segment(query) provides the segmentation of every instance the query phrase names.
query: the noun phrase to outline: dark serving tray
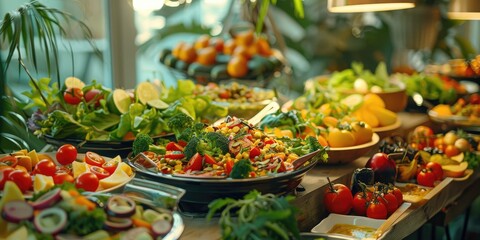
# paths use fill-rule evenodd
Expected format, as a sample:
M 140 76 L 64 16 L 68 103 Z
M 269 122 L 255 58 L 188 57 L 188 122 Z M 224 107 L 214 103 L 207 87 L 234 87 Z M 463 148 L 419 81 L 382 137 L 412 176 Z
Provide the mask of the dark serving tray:
M 237 199 L 241 198 L 249 192 L 255 189 L 262 193 L 285 194 L 293 192 L 300 183 L 307 172 L 315 166 L 319 158 L 319 152 L 314 152 L 301 157 L 309 160 L 308 164 L 300 167 L 293 171 L 285 173 L 279 173 L 274 175 L 247 179 L 213 178 L 181 177 L 169 174 L 164 174 L 146 169 L 138 164 L 135 164 L 135 158 L 128 158 L 124 161 L 134 168 L 138 177 L 174 186 L 186 190 L 185 194 L 180 201 L 179 206 L 180 211 L 186 214 L 202 215 L 208 212 L 208 204 L 216 199 L 229 197 Z

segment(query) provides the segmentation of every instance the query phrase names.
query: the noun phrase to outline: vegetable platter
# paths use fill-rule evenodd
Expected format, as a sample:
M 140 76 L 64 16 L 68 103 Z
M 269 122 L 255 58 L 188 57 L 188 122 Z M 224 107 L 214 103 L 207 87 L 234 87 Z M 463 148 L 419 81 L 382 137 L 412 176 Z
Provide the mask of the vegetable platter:
M 0 220 L 0 238 L 9 240 L 20 239 L 139 239 L 156 239 L 160 237 L 164 239 L 178 239 L 182 233 L 184 228 L 183 221 L 179 214 L 171 209 L 157 206 L 148 200 L 134 197 L 124 194 L 110 194 L 104 193 L 86 194 L 69 183 L 65 183 L 35 195 L 32 199 L 26 200 L 17 185 L 10 181 L 6 181 L 5 188 L 8 193 L 0 201 L 0 210 L 3 216 Z
M 458 126 L 463 127 L 476 127 L 480 126 L 480 95 L 477 93 L 473 93 L 457 100 L 453 105 L 439 104 L 433 107 L 428 113 L 429 116 L 432 121 L 445 124 L 454 127 Z
M 109 89 L 93 81 L 87 84 L 77 78 L 68 77 L 61 88 L 55 83 L 51 83 L 49 78 L 40 79 L 37 87 L 32 86 L 32 90 L 22 93 L 32 100 L 24 107 L 36 109 L 28 122 L 29 129 L 39 137 L 45 137 L 48 143 L 58 146 L 66 143 L 75 144 L 81 152 L 92 151 L 98 151 L 111 157 L 116 156 L 117 149 L 124 158 L 133 144 L 133 140 L 138 133 L 145 133 L 155 137 L 172 137 L 172 132 L 168 123 L 169 119 L 180 112 L 186 113 L 193 119 L 200 121 L 213 121 L 228 114 L 228 108 L 216 104 L 207 96 L 194 96 L 195 84 L 189 80 L 179 80 L 176 87 L 165 87 L 162 82 L 155 83 L 146 81 L 139 84 L 133 89 L 129 90 L 119 89 Z
M 180 209 L 186 212 L 206 212 L 208 203 L 218 198 L 225 197 L 240 198 L 254 188 L 264 193 L 274 193 L 279 194 L 293 191 L 300 183 L 304 175 L 321 159 L 326 160 L 325 148 L 321 146 L 315 138 L 293 140 L 270 137 L 244 120 L 236 118 L 228 118 L 218 126 L 204 126 L 203 124 L 193 123 L 185 125 L 181 135 L 177 136 L 177 142 L 169 142 L 160 146 L 152 145 L 152 141 L 148 139 L 137 138 L 134 144 L 134 151 L 126 161 L 141 176 L 185 189 L 186 193 L 180 203 Z
M 88 152 L 84 154 L 78 154 L 76 148 L 68 143 L 60 147 L 56 152 L 38 153 L 34 150 L 30 151 L 22 150 L 6 155 L 0 156 L 0 188 L 2 196 L 6 194 L 4 190 L 5 182 L 10 180 L 15 182 L 26 197 L 31 197 L 34 195 L 52 188 L 56 185 L 68 182 L 85 191 L 102 193 L 118 191 L 126 184 L 134 178 L 135 174 L 131 167 L 122 161 L 120 156 L 113 158 L 104 157 L 94 152 Z
M 204 84 L 232 79 L 240 79 L 252 81 L 266 81 L 273 77 L 275 73 L 281 70 L 284 65 L 284 58 L 280 51 L 275 49 L 271 48 L 269 42 L 264 38 L 256 35 L 253 30 L 245 30 L 229 38 L 212 37 L 208 35 L 200 35 L 193 43 L 181 41 L 171 48 L 163 49 L 159 57 L 160 62 L 171 69 L 195 80 L 199 83 Z

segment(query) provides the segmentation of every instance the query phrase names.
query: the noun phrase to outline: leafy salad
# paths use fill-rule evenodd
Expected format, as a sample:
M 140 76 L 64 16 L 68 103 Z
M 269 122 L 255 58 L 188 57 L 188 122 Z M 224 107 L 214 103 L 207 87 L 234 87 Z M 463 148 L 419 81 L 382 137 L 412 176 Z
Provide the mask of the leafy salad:
M 37 108 L 28 121 L 29 128 L 38 136 L 47 136 L 59 139 L 104 140 L 127 140 L 132 139 L 140 133 L 156 136 L 172 132 L 167 123 L 168 119 L 180 113 L 184 113 L 196 121 L 212 121 L 227 115 L 228 111 L 224 106 L 217 105 L 207 96 L 194 96 L 195 84 L 189 80 L 179 80 L 177 87 L 168 88 L 161 84 L 155 84 L 148 82 L 142 82 L 133 90 L 116 89 L 112 90 L 105 87 L 93 80 L 89 85 L 76 78 L 66 78 L 64 86 L 60 88 L 56 83 L 50 83 L 50 79 L 44 78 L 39 80 L 40 91 L 32 86 L 32 90 L 22 93 L 32 100 L 25 108 Z

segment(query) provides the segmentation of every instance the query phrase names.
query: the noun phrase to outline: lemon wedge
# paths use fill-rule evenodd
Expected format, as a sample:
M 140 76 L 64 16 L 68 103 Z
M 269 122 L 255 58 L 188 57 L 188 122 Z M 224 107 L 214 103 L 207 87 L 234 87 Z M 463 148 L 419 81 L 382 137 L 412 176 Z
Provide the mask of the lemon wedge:
M 41 191 L 49 189 L 54 186 L 54 184 L 53 177 L 40 174 L 36 174 L 34 177 L 33 189 L 35 193 L 37 193 Z
M 99 181 L 99 185 L 104 189 L 107 189 L 112 188 L 121 184 L 125 183 L 130 180 L 130 176 L 122 169 L 121 164 L 120 166 L 116 168 L 116 169 L 109 177 L 102 179 Z
M 76 161 L 72 162 L 73 176 L 75 178 L 76 178 L 81 174 L 85 172 L 89 171 L 85 162 L 81 162 Z

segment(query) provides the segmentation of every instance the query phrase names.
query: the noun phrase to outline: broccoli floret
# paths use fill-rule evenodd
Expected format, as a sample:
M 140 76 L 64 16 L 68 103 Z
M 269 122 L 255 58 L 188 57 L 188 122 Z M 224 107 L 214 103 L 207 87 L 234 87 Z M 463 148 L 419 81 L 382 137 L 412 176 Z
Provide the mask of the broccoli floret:
M 180 112 L 168 119 L 167 124 L 167 125 L 170 129 L 175 135 L 176 137 L 180 136 L 183 131 L 188 128 L 192 127 L 194 124 L 194 119 L 182 112 Z
M 147 134 L 143 133 L 138 133 L 140 134 L 137 134 L 132 147 L 133 155 L 135 156 L 142 152 L 149 150 L 149 146 L 154 143 L 152 137 Z
M 197 122 L 193 124 L 193 126 L 188 128 L 183 131 L 177 136 L 176 137 L 177 141 L 184 140 L 182 141 L 188 142 L 190 141 L 192 137 L 200 135 L 201 132 L 205 126 L 203 123 Z
M 282 112 L 269 114 L 264 117 L 259 124 L 259 129 L 263 129 L 267 127 L 272 128 L 279 127 L 277 128 L 290 129 L 294 134 L 294 135 L 302 131 L 304 128 L 305 121 L 300 117 L 300 113 L 294 110 L 286 112 Z
M 213 156 L 217 156 L 221 154 L 226 154 L 229 150 L 229 141 L 227 137 L 217 132 L 208 132 L 199 136 L 195 136 L 192 138 L 190 140 L 183 150 L 187 160 L 191 158 L 197 152 L 203 155 L 207 154 Z
M 315 151 L 319 149 L 323 149 L 323 147 L 321 146 L 316 138 L 312 136 L 308 136 L 304 141 L 304 143 L 298 146 L 295 146 L 290 149 L 290 151 L 298 155 L 298 156 L 302 156 Z
M 234 179 L 240 179 L 247 178 L 252 170 L 253 169 L 250 160 L 246 159 L 242 159 L 235 163 L 230 174 L 230 177 Z

